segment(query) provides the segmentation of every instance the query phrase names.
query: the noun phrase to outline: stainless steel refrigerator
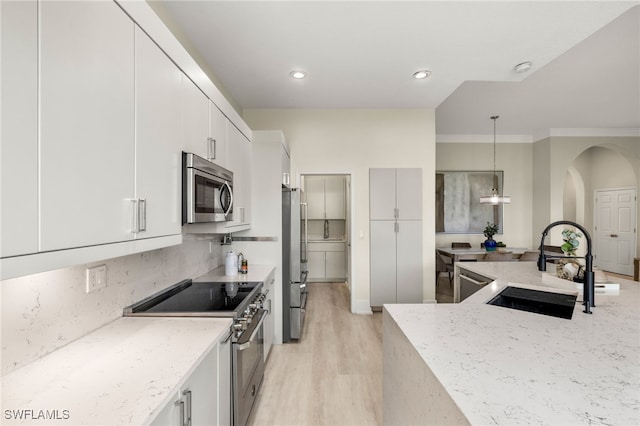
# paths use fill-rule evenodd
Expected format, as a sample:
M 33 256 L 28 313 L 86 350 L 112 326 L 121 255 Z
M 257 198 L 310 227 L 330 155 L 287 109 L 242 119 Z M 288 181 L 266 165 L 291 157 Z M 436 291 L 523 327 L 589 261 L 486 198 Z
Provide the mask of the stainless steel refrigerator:
M 283 304 L 283 342 L 288 342 L 294 339 L 300 339 L 304 321 L 307 297 L 307 248 L 308 244 L 307 225 L 307 206 L 302 201 L 302 190 L 298 188 L 290 188 L 282 187 L 282 240 Z

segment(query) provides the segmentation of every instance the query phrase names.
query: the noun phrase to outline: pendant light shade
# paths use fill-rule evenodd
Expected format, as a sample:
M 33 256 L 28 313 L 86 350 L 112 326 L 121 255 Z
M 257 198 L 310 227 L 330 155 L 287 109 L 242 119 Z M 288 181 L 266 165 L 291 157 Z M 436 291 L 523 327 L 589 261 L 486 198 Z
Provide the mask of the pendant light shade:
M 496 115 L 490 117 L 493 122 L 493 164 L 494 186 L 491 195 L 480 196 L 480 204 L 490 204 L 494 205 L 505 204 L 510 204 L 510 197 L 505 195 L 500 196 L 497 189 L 496 160 L 496 120 L 500 117 Z

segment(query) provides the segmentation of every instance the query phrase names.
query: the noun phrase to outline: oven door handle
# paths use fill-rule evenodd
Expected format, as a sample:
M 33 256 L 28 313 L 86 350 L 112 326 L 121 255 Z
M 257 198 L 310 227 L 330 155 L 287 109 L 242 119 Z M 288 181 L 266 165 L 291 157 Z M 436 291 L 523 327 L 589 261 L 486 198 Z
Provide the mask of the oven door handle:
M 238 342 L 236 345 L 236 349 L 239 351 L 245 350 L 251 346 L 251 342 L 255 337 L 258 332 L 259 332 L 263 322 L 264 322 L 266 316 L 264 311 L 263 311 L 261 316 L 251 335 L 247 341 L 242 343 Z

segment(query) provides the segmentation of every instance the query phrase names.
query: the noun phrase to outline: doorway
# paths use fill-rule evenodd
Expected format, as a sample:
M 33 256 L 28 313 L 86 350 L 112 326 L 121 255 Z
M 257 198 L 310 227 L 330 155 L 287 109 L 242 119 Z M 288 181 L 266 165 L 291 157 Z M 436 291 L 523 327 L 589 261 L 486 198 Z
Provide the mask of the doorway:
M 595 257 L 594 264 L 602 270 L 632 276 L 634 272 L 633 260 L 636 255 L 637 195 L 637 188 L 623 188 L 621 189 L 603 189 L 594 191 L 594 222 L 595 226 L 594 235 Z
M 345 282 L 351 292 L 351 175 L 346 173 L 324 173 L 306 172 L 300 174 L 300 185 L 303 191 L 303 199 L 306 204 L 308 227 L 308 282 Z

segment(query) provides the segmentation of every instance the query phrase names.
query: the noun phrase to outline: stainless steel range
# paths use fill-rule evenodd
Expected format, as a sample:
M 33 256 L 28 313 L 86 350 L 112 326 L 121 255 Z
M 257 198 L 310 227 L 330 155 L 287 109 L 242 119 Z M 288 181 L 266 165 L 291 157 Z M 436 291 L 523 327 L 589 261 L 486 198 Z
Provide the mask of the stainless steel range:
M 232 378 L 232 402 L 233 424 L 240 426 L 246 425 L 264 375 L 263 344 L 263 323 L 266 312 L 263 308 L 262 304 L 266 296 L 261 292 L 262 282 L 202 282 L 185 280 L 124 309 L 124 316 L 172 316 L 225 317 L 232 318 L 233 322 L 229 336 L 231 340 L 232 360 L 231 370 Z

